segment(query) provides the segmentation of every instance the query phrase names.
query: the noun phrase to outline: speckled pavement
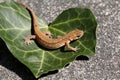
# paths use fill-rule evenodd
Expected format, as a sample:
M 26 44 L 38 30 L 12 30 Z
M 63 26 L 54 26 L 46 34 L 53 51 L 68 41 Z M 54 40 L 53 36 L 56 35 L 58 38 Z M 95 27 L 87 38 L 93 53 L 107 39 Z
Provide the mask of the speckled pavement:
M 64 10 L 73 7 L 86 7 L 91 9 L 95 16 L 98 22 L 98 25 L 96 33 L 97 39 L 96 52 L 96 56 L 90 57 L 90 59 L 88 60 L 76 60 L 73 62 L 68 66 L 58 71 L 51 72 L 48 74 L 44 75 L 37 80 L 120 80 L 120 0 L 18 0 L 30 6 L 36 13 L 36 14 L 49 24 L 50 23 Z M 31 72 L 8 52 L 9 53 L 0 52 L 0 80 L 35 80 L 35 79 Z M 9 0 L 0 0 L 0 2 L 7 1 L 11 1 Z M 4 43 L 3 42 L 0 46 L 4 45 Z M 15 1 L 17 0 L 13 0 Z

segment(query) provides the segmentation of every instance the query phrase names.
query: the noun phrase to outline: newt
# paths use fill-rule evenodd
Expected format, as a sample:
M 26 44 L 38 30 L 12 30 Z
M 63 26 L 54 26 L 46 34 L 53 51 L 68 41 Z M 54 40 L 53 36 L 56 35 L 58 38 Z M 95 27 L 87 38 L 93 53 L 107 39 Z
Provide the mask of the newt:
M 77 29 L 75 29 L 69 32 L 63 36 L 58 37 L 54 39 L 49 37 L 39 29 L 38 22 L 37 18 L 34 12 L 27 6 L 22 3 L 20 3 L 16 2 L 20 5 L 21 5 L 27 9 L 31 15 L 32 19 L 33 27 L 32 25 L 34 32 L 34 34 L 32 35 L 27 36 L 24 40 L 25 40 L 25 44 L 26 43 L 29 45 L 31 42 L 31 40 L 36 39 L 39 44 L 44 47 L 48 49 L 57 49 L 63 46 L 66 46 L 69 50 L 73 51 L 77 51 L 79 49 L 77 47 L 73 48 L 75 47 L 70 46 L 70 42 L 76 40 L 77 40 L 83 36 L 84 34 L 85 33 L 81 30 Z

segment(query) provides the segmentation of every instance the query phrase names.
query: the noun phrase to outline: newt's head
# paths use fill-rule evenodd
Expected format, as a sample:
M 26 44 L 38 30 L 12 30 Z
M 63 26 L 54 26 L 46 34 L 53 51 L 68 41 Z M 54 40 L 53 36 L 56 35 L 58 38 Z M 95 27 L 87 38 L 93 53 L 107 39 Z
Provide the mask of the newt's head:
M 84 35 L 84 32 L 82 30 L 76 29 L 72 31 L 68 34 L 70 34 L 69 38 L 71 41 L 76 40 L 80 38 Z

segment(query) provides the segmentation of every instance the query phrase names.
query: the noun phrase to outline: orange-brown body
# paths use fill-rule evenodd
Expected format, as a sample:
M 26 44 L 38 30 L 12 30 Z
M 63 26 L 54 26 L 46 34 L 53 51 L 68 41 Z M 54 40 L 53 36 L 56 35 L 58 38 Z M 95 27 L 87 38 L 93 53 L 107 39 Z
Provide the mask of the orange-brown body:
M 33 20 L 32 19 L 33 23 L 34 35 L 31 35 L 25 38 L 25 42 L 28 44 L 29 44 L 31 39 L 36 39 L 40 45 L 41 45 L 46 48 L 51 49 L 55 49 L 59 48 L 63 46 L 67 46 L 67 48 L 73 51 L 77 51 L 77 48 L 74 48 L 69 45 L 70 42 L 74 40 L 76 40 L 82 37 L 84 33 L 82 30 L 80 30 L 76 29 L 71 31 L 65 35 L 57 38 L 55 39 L 49 38 L 49 37 L 45 35 L 46 34 L 41 31 L 40 30 L 38 26 L 38 21 L 35 14 L 30 8 L 25 5 L 21 3 L 18 3 L 21 5 L 25 7 L 30 13 Z

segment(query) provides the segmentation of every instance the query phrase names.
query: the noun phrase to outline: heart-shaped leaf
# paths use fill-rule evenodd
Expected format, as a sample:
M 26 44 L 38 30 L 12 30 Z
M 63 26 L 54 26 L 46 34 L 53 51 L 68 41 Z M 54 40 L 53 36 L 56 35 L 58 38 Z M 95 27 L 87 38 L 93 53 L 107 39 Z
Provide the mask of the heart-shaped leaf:
M 63 50 L 64 47 L 54 50 L 48 50 L 41 48 L 34 40 L 28 47 L 24 42 L 24 40 L 23 40 L 26 36 L 31 34 L 31 18 L 29 13 L 24 7 L 20 6 L 14 2 L 3 2 L 5 3 L 0 3 L 0 38 L 2 38 L 5 42 L 8 48 L 11 52 L 16 58 L 30 69 L 36 78 L 37 78 L 41 75 L 46 73 L 50 71 L 57 70 L 64 67 L 66 64 L 72 61 L 78 56 L 82 55 L 86 56 L 90 56 L 95 54 L 96 37 L 95 33 L 97 25 L 97 23 L 94 16 L 90 10 L 85 8 L 72 8 L 65 11 L 58 16 L 55 20 L 49 27 L 49 29 L 52 33 L 53 37 L 55 37 L 58 35 L 64 35 L 68 32 L 74 29 L 80 29 L 84 31 L 84 35 L 81 39 L 71 43 L 71 46 L 78 46 L 78 48 L 81 48 L 76 52 L 68 52 Z M 38 19 L 39 21 L 39 25 L 41 30 L 43 31 L 47 30 L 48 26 L 40 19 Z

